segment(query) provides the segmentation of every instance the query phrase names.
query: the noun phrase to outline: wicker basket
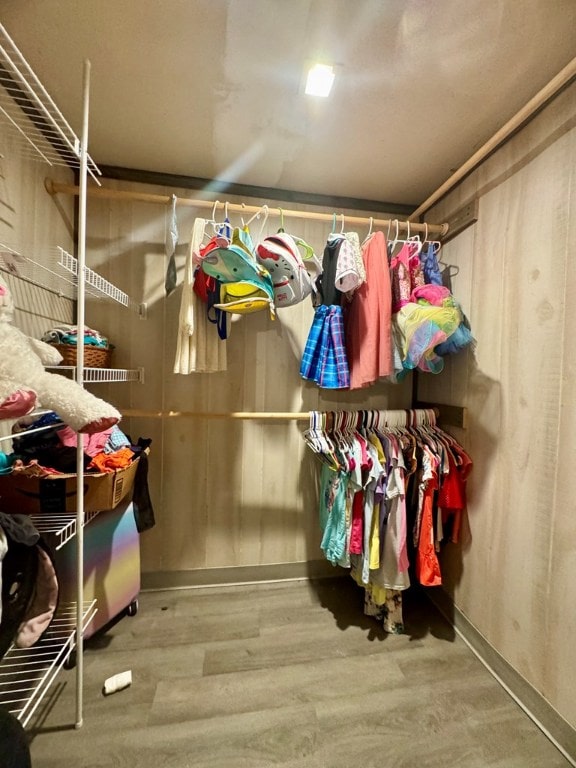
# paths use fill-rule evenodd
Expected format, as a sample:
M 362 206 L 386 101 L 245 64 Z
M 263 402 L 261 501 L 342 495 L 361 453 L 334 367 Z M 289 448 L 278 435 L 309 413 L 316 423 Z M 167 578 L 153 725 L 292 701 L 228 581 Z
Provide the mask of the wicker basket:
M 112 347 L 105 348 L 95 347 L 88 345 L 84 345 L 84 365 L 88 368 L 106 368 L 110 367 L 112 351 Z M 77 349 L 76 345 L 54 344 L 55 348 L 59 351 L 63 358 L 61 365 L 71 366 L 75 366 L 77 361 Z

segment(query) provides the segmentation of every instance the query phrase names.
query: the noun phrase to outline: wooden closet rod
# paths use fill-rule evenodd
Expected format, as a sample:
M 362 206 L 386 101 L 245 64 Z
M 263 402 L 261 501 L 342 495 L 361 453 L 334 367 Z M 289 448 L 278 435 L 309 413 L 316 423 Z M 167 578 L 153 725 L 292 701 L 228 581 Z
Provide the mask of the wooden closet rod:
M 157 411 L 138 409 L 123 409 L 121 414 L 125 417 L 148 418 L 185 418 L 208 419 L 255 420 L 264 421 L 302 421 L 309 422 L 311 412 L 205 412 L 183 411 Z M 424 403 L 419 403 L 417 407 L 410 409 L 397 409 L 393 410 L 372 408 L 362 409 L 348 409 L 356 413 L 363 410 L 370 411 L 380 411 L 392 414 L 406 413 L 406 410 L 434 410 L 439 422 L 466 429 L 467 423 L 467 408 L 459 406 L 448 406 L 440 404 Z M 338 411 L 347 409 L 334 409 Z
M 448 224 L 429 224 L 393 219 L 382 219 L 354 216 L 336 213 L 338 224 L 359 225 L 391 228 L 391 234 L 395 233 L 396 223 L 400 231 L 443 237 L 448 233 Z M 169 205 L 173 196 L 159 194 L 110 189 L 103 187 L 90 187 L 87 192 L 89 197 Z M 330 214 L 311 211 L 288 210 L 275 206 L 268 206 L 268 215 L 282 216 L 286 218 L 296 218 L 329 222 L 333 220 L 334 214 Z M 46 177 L 44 186 L 51 196 L 59 193 L 76 195 L 80 194 L 78 186 L 66 184 Z M 226 204 L 219 201 L 204 200 L 196 198 L 176 197 L 177 205 L 201 208 L 206 208 L 212 210 L 220 206 L 223 210 Z M 227 210 L 236 213 L 254 214 L 263 211 L 263 206 L 228 203 Z
M 181 418 L 226 419 L 255 420 L 287 420 L 308 421 L 310 418 L 310 412 L 203 412 L 181 411 L 155 411 L 135 409 L 122 409 L 122 415 L 126 417 L 165 418 L 171 418 L 176 417 Z
M 416 219 L 427 211 L 441 198 L 445 195 L 461 180 L 482 162 L 489 155 L 509 138 L 531 118 L 538 111 L 576 76 L 576 56 L 545 86 L 520 110 L 483 145 L 410 215 L 409 219 Z

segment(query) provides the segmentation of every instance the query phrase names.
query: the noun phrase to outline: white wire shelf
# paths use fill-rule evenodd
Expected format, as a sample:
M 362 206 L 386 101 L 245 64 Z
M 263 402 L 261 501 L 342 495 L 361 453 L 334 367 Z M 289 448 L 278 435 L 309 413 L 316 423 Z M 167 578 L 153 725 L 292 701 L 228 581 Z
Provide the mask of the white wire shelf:
M 39 513 L 30 515 L 30 519 L 36 529 L 42 536 L 48 540 L 53 549 L 57 551 L 75 536 L 77 531 L 77 522 L 75 513 Z M 98 515 L 99 511 L 84 511 L 84 525 L 86 525 Z
M 65 603 L 60 605 L 54 618 L 44 637 L 30 649 L 19 649 L 11 646 L 0 663 L 0 706 L 7 708 L 13 714 L 26 726 L 58 672 L 75 645 L 76 603 Z M 83 633 L 97 612 L 96 600 L 83 603 Z
M 51 166 L 65 166 L 73 168 L 80 168 L 81 142 L 20 51 L 4 27 L 0 23 L 0 117 L 17 137 L 25 152 Z M 87 154 L 87 170 L 98 184 L 101 173 L 95 162 Z
M 86 289 L 91 288 L 102 295 L 111 299 L 125 306 L 129 306 L 130 301 L 128 295 L 113 285 L 88 267 L 85 267 L 84 278 Z M 60 257 L 58 265 L 73 275 L 77 284 L 78 277 L 78 260 L 73 256 L 60 247 L 58 247 Z
M 85 383 L 102 383 L 125 382 L 136 382 L 143 383 L 144 379 L 144 373 L 143 368 L 133 369 L 91 368 L 83 368 L 84 373 L 83 378 Z M 76 379 L 76 366 L 60 366 L 48 366 L 46 370 L 67 375 Z
M 85 266 L 84 275 L 85 290 L 90 296 L 110 299 L 118 303 L 143 315 L 145 311 L 145 305 L 134 301 L 123 291 L 89 268 Z M 58 246 L 59 259 L 58 264 L 61 268 L 74 276 L 74 283 L 77 284 L 78 276 L 78 260 L 62 248 Z
M 77 299 L 78 271 L 78 260 L 60 246 L 50 249 L 50 261 L 60 268 L 57 271 L 26 256 L 4 243 L 0 243 L 0 270 L 12 276 L 52 292 L 62 297 L 73 300 Z M 86 295 L 94 299 L 109 299 L 124 306 L 144 317 L 147 305 L 133 301 L 128 295 L 91 269 L 85 266 L 84 273 Z
M 0 270 L 9 275 L 49 291 L 57 295 L 75 301 L 77 290 L 75 280 L 68 278 L 22 254 L 6 244 L 0 243 Z

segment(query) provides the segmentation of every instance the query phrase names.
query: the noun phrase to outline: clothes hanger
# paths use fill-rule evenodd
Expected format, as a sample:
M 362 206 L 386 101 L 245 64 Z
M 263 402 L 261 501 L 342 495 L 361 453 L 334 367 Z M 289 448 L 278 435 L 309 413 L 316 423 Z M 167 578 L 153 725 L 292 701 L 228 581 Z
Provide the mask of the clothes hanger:
M 404 244 L 410 245 L 411 244 L 415 244 L 419 246 L 418 253 L 421 247 L 421 243 L 420 239 L 418 235 L 411 235 L 410 221 L 406 220 L 405 224 L 406 228 L 406 235 L 404 241 L 403 239 Z
M 460 270 L 459 266 L 453 264 L 449 264 L 441 259 L 443 258 L 437 258 L 437 262 L 439 266 L 443 268 L 443 270 L 448 270 L 448 275 L 449 279 L 450 279 L 458 275 Z M 435 246 L 434 255 L 437 256 L 442 248 L 442 243 L 439 241 L 432 241 L 433 248 Z
M 424 238 L 422 244 L 423 247 L 428 241 L 428 225 L 425 221 L 424 223 L 425 231 Z
M 227 214 L 227 209 L 228 203 L 225 204 L 225 218 L 223 222 L 218 222 L 216 217 L 217 207 L 222 203 L 218 200 L 215 200 L 212 211 L 211 218 L 208 222 L 211 226 L 214 233 L 210 239 L 210 242 L 215 241 L 218 247 L 225 247 L 230 243 L 232 235 L 232 229 Z M 210 231 L 205 230 L 205 237 Z
M 269 208 L 267 204 L 264 204 L 260 210 L 248 221 L 247 227 L 252 221 L 259 219 L 261 214 L 263 214 L 263 219 L 261 225 L 259 234 L 257 238 L 259 242 L 262 238 L 264 228 L 268 219 L 269 213 Z
M 363 241 L 362 245 L 366 244 L 367 242 L 370 238 L 372 234 L 373 226 L 373 217 L 370 217 L 369 222 L 369 229 L 367 234 Z
M 350 449 L 342 429 L 343 419 L 343 412 L 333 412 L 333 419 L 332 440 L 340 460 L 341 467 L 347 471 L 351 471 L 351 464 L 350 460 L 351 456 Z
M 278 230 L 278 233 L 285 233 L 284 224 L 284 213 L 282 208 L 278 208 L 279 213 L 280 217 L 280 226 Z
M 344 411 L 339 411 L 334 413 L 334 426 L 333 437 L 342 459 L 342 467 L 349 472 L 353 470 L 353 447 L 348 425 L 348 412 Z
M 244 225 L 244 221 L 242 226 L 249 227 L 252 222 L 259 219 L 261 214 L 264 213 L 265 215 L 265 221 L 268 216 L 268 207 L 265 203 L 255 212 Z
M 314 453 L 321 453 L 321 448 L 320 443 L 317 435 L 318 411 L 310 411 L 309 416 L 309 425 L 303 434 L 304 440 Z
M 340 469 L 350 473 L 354 469 L 353 458 L 353 453 L 345 430 L 346 418 L 346 412 L 332 412 L 333 420 L 333 428 L 331 436 L 335 452 L 340 463 Z
M 344 214 L 341 214 L 341 227 L 340 234 L 344 234 L 344 229 L 345 221 Z
M 335 471 L 340 467 L 332 445 L 325 431 L 325 415 L 315 411 L 310 411 L 310 426 L 304 433 L 304 438 L 309 447 L 317 454 L 322 461 Z
M 226 238 L 230 241 L 232 240 L 232 236 L 233 230 L 229 217 L 228 210 L 228 201 L 225 201 L 224 206 L 224 220 L 222 225 L 219 231 L 220 235 Z
M 206 238 L 210 231 L 207 227 L 210 226 L 215 234 L 217 234 L 216 222 L 215 218 L 216 214 L 216 209 L 219 202 L 218 200 L 215 200 L 212 210 L 211 217 L 206 219 L 206 223 L 203 234 L 202 241 Z
M 394 219 L 393 222 L 395 225 L 395 233 L 393 241 L 391 247 L 390 251 L 392 254 L 394 250 L 399 241 L 399 223 L 398 219 Z
M 409 243 L 413 243 L 416 247 L 416 255 L 419 255 L 422 250 L 423 246 L 423 242 L 420 237 L 418 233 L 413 234 L 415 235 L 410 236 L 410 223 L 411 222 L 407 221 L 408 232 L 407 241 Z

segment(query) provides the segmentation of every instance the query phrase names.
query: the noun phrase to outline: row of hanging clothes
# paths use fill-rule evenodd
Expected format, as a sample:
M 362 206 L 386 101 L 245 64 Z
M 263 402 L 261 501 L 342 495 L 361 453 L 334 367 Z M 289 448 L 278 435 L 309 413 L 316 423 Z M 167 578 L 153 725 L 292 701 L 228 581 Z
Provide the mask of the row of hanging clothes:
M 211 220 L 195 218 L 185 269 L 179 321 L 179 331 L 174 372 L 181 373 L 222 371 L 226 369 L 226 343 L 231 331 L 230 317 L 234 314 L 241 315 L 266 310 L 273 321 L 276 317 L 276 310 L 295 305 L 316 294 L 316 281 L 322 270 L 322 265 L 311 246 L 302 238 L 288 234 L 282 224 L 275 234 L 263 237 L 263 232 L 268 216 L 268 207 L 264 206 L 252 218 L 238 226 L 232 226 L 225 208 L 224 221 L 216 222 L 214 210 Z M 253 239 L 250 229 L 252 222 L 262 216 L 259 235 Z
M 413 368 L 434 373 L 442 371 L 444 355 L 458 351 L 474 341 L 468 323 L 448 286 L 444 284 L 437 258 L 441 243 L 411 235 L 407 221 L 407 239 L 399 239 L 399 222 L 395 220 L 396 234 L 390 240 L 390 230 L 370 232 L 361 244 L 359 233 L 344 231 L 344 216 L 340 233 L 336 231 L 336 215 L 320 260 L 311 245 L 296 234 L 286 232 L 282 216 L 278 232 L 262 237 L 269 211 L 267 205 L 240 226 L 232 226 L 226 210 L 222 221 L 200 218 L 195 219 L 184 275 L 174 373 L 223 371 L 227 368 L 225 343 L 231 332 L 230 316 L 266 310 L 274 321 L 276 312 L 310 299 L 315 312 L 300 363 L 300 375 L 325 389 L 356 389 L 367 387 L 382 379 L 397 383 Z M 166 281 L 167 293 L 175 286 L 174 254 L 177 231 L 173 205 L 166 236 L 169 265 Z M 262 218 L 258 236 L 251 235 L 250 224 Z
M 380 380 L 399 382 L 413 369 L 437 374 L 444 368 L 443 356 L 457 352 L 474 342 L 469 324 L 446 279 L 450 271 L 440 269 L 438 256 L 442 243 L 411 235 L 408 221 L 406 240 L 398 237 L 399 223 L 395 220 L 396 230 L 393 239 L 382 231 L 370 232 L 361 245 L 357 233 L 340 231 L 329 236 L 324 250 L 321 275 L 318 281 L 320 302 L 316 309 L 300 366 L 301 376 L 326 389 L 358 389 L 370 386 Z
M 364 609 L 366 614 L 380 619 L 386 632 L 397 634 L 404 632 L 402 613 L 402 592 L 415 583 L 425 587 L 442 585 L 442 577 L 439 558 L 440 547 L 447 542 L 459 543 L 462 516 L 466 507 L 466 483 L 472 467 L 471 457 L 456 440 L 437 425 L 435 411 L 427 409 L 400 411 L 363 411 L 311 412 L 309 426 L 304 433 L 305 442 L 321 461 L 319 514 L 322 537 L 320 546 L 327 560 L 334 565 L 349 569 L 352 577 L 364 590 Z

